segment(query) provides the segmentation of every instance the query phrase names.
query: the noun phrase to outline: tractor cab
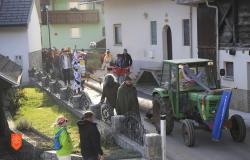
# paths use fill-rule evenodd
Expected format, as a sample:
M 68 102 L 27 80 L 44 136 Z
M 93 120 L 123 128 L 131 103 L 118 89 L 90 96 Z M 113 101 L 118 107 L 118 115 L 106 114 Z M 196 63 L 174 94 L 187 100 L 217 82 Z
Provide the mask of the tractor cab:
M 163 88 L 157 88 L 154 90 L 154 94 L 159 94 L 163 97 L 168 97 L 171 103 L 170 104 L 172 107 L 172 111 L 174 112 L 175 118 L 180 119 L 190 116 L 189 114 L 193 114 L 197 108 L 193 107 L 199 104 L 197 102 L 202 101 L 202 97 L 206 95 L 206 100 L 212 103 L 216 106 L 220 99 L 220 95 L 208 95 L 208 92 L 212 90 L 217 89 L 215 74 L 213 68 L 213 61 L 205 59 L 178 59 L 176 60 L 166 60 L 163 62 L 161 83 Z M 204 116 L 209 117 L 208 113 L 204 113 Z M 215 111 L 211 109 L 210 112 L 215 114 Z

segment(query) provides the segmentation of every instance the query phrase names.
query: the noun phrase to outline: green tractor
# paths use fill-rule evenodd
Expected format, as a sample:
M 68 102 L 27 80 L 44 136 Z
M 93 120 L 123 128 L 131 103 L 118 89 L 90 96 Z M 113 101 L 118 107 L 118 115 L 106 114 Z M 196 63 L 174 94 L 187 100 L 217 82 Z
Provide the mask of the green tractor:
M 195 129 L 204 129 L 211 132 L 213 140 L 219 140 L 220 138 L 222 129 L 229 129 L 233 140 L 239 142 L 243 142 L 246 135 L 246 127 L 243 118 L 239 115 L 234 115 L 229 119 L 229 107 L 232 90 L 230 89 L 221 89 L 216 86 L 216 80 L 213 65 L 213 61 L 205 59 L 178 59 L 174 60 L 166 60 L 163 62 L 161 82 L 161 88 L 155 88 L 153 92 L 153 122 L 158 132 L 160 132 L 160 117 L 162 114 L 166 115 L 166 133 L 169 134 L 173 131 L 174 125 L 174 121 L 178 121 L 182 123 L 182 131 L 185 145 L 190 147 L 195 145 Z

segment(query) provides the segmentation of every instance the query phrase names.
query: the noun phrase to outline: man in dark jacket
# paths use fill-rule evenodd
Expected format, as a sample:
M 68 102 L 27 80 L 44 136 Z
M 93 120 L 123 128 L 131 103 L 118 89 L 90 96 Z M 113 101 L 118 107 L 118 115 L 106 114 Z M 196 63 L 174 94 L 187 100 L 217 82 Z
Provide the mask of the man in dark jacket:
M 85 160 L 104 160 L 103 153 L 102 148 L 101 150 L 100 134 L 96 125 L 97 125 L 94 121 L 95 117 L 93 112 L 89 111 L 87 111 L 82 118 L 82 120 L 78 121 L 77 124 L 79 128 L 80 137 L 80 141 L 81 153 L 84 159 Z
M 128 49 L 124 49 L 123 53 L 124 67 L 131 67 L 133 63 L 132 59 L 130 55 L 127 50 Z
M 106 98 L 106 103 L 110 105 L 112 107 L 111 110 L 112 112 L 116 106 L 117 92 L 119 87 L 119 83 L 115 82 L 114 77 L 111 75 L 109 74 L 105 76 L 104 82 L 102 95 L 101 99 L 101 103 L 104 103 Z M 113 115 L 113 113 L 110 114 Z
M 118 115 L 136 115 L 137 118 L 140 118 L 139 109 L 139 105 L 137 95 L 137 91 L 133 84 L 132 85 L 132 80 L 128 75 L 127 77 L 126 75 L 125 80 L 119 88 L 118 90 L 116 106 L 116 110 Z

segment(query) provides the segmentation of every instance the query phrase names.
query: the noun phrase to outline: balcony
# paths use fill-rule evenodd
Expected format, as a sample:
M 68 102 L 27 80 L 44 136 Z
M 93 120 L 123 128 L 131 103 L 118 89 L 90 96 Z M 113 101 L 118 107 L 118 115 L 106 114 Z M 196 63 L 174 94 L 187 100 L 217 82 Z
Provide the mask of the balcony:
M 92 24 L 99 23 L 99 11 L 97 10 L 86 10 L 72 11 L 68 10 L 66 11 L 62 11 L 56 10 L 58 11 L 48 11 L 48 16 L 49 24 Z M 47 24 L 47 12 L 41 12 L 42 22 L 43 26 Z
M 40 0 L 40 6 L 50 5 L 50 0 Z
M 195 5 L 201 3 L 205 3 L 205 0 L 177 0 L 176 2 L 177 4 L 186 5 Z M 207 0 L 209 1 L 211 0 Z

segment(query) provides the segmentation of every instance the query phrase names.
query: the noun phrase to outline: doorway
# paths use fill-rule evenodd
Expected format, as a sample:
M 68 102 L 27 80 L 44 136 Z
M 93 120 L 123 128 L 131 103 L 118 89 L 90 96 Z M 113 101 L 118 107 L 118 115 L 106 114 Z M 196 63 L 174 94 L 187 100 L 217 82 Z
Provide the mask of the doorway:
M 172 50 L 172 37 L 171 28 L 167 25 L 165 25 L 163 29 L 163 59 L 166 60 L 171 60 L 173 59 Z

